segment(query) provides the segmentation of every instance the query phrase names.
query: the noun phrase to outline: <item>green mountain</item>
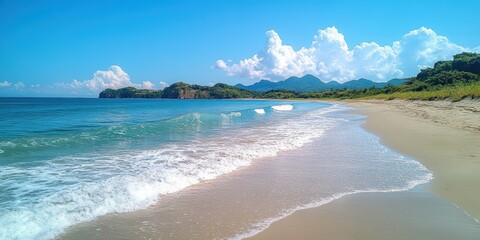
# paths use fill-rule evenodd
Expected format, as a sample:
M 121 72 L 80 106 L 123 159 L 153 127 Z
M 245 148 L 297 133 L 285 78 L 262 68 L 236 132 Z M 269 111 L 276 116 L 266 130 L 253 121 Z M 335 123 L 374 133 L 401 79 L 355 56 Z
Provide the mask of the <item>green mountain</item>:
M 107 88 L 99 94 L 99 98 L 160 98 L 162 94 L 162 90 L 153 90 L 137 89 L 133 87 L 125 87 L 127 88 L 123 88 L 116 90 Z
M 422 69 L 416 78 L 412 79 L 412 83 L 419 83 L 427 87 L 432 87 L 440 85 L 449 85 L 462 84 L 480 81 L 480 54 L 474 53 L 461 53 L 454 56 L 452 61 L 442 61 L 436 62 L 433 68 Z
M 285 80 L 277 82 L 274 82 L 266 80 L 262 80 L 252 85 L 247 86 L 240 84 L 234 85 L 237 87 L 243 89 L 256 91 L 261 92 L 265 92 L 271 90 L 290 90 L 298 92 L 322 92 L 331 90 L 342 89 L 358 89 L 369 88 L 373 87 L 380 88 L 384 87 L 388 85 L 393 85 L 395 86 L 403 83 L 407 80 L 401 79 L 393 79 L 387 82 L 374 82 L 370 80 L 365 79 L 361 79 L 349 81 L 342 84 L 335 81 L 325 83 L 316 77 L 312 75 L 308 74 L 300 78 L 296 77 L 291 77 Z

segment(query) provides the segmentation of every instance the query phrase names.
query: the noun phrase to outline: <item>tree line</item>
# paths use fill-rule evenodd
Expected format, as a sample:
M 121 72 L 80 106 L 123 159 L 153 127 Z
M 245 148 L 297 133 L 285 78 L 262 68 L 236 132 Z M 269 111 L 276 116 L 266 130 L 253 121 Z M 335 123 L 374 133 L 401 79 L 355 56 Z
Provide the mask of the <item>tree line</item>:
M 452 100 L 460 100 L 466 97 L 471 97 L 476 98 L 480 97 L 480 54 L 474 53 L 462 53 L 453 56 L 453 60 L 447 61 L 439 61 L 435 63 L 433 68 L 426 68 L 421 70 L 416 77 L 409 78 L 404 84 L 394 86 L 388 85 L 382 88 L 378 88 L 374 87 L 361 89 L 333 89 L 322 92 L 297 92 L 289 90 L 272 90 L 264 92 L 259 92 L 242 89 L 229 85 L 221 83 L 216 84 L 213 86 L 204 86 L 179 82 L 172 85 L 162 90 L 153 90 L 137 89 L 133 87 L 122 88 L 117 90 L 111 89 L 107 89 L 101 92 L 99 98 L 156 98 L 191 99 L 224 99 L 247 98 L 282 99 L 340 99 L 373 98 L 392 99 L 396 98 L 433 100 L 438 99 L 452 98 Z

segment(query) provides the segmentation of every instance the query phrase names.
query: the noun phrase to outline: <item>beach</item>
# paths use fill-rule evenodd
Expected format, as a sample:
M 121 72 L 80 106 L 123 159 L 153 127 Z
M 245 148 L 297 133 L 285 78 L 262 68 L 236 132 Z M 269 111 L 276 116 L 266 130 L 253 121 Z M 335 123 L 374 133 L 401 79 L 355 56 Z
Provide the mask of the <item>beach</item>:
M 380 137 L 380 141 L 395 151 L 419 161 L 432 171 L 435 178 L 432 182 L 421 180 L 417 183 L 400 188 L 363 188 L 361 184 L 357 186 L 351 182 L 381 183 L 402 172 L 396 165 L 391 172 L 380 173 L 390 165 L 379 164 L 383 157 L 373 157 L 381 154 L 378 149 L 369 151 L 359 142 L 377 141 L 375 137 L 367 132 L 353 135 L 347 124 L 332 130 L 334 134 L 295 150 L 284 152 L 278 156 L 264 159 L 230 174 L 196 185 L 177 193 L 162 197 L 156 205 L 135 212 L 102 216 L 94 221 L 76 225 L 68 229 L 59 239 L 159 238 L 164 239 L 296 239 L 477 239 L 480 234 L 480 225 L 473 219 L 476 213 L 475 186 L 478 176 L 465 174 L 466 179 L 458 179 L 454 177 L 458 172 L 446 171 L 456 165 L 459 171 L 475 170 L 475 159 L 457 157 L 462 163 L 447 161 L 457 155 L 458 149 L 462 149 L 462 156 L 472 156 L 477 151 L 475 126 L 464 128 L 448 126 L 405 112 L 409 103 L 397 102 L 357 102 L 347 104 L 355 108 L 338 117 L 356 116 L 350 121 L 362 123 L 364 128 Z M 464 190 L 445 191 L 445 184 L 464 184 Z M 356 142 L 345 147 L 333 148 L 349 141 Z M 352 164 L 351 159 L 362 159 L 366 161 Z M 453 144 L 444 140 L 456 142 L 451 149 L 442 146 Z M 435 136 L 435 141 L 423 140 L 421 136 L 426 138 Z M 368 173 L 364 169 L 369 169 L 380 172 Z M 358 156 L 361 148 L 366 154 Z M 343 184 L 348 188 L 339 191 Z M 451 155 L 437 151 L 449 151 Z M 435 164 L 437 158 L 443 164 Z M 357 190 L 347 191 L 354 186 Z M 397 105 L 404 107 L 397 111 Z M 402 145 L 394 141 L 404 141 Z M 337 194 L 329 194 L 334 189 Z M 400 158 L 391 163 L 404 160 Z M 445 172 L 438 171 L 446 167 Z M 372 166 L 364 167 L 373 162 Z
M 479 112 L 480 102 L 472 100 L 458 102 L 440 101 L 378 101 L 348 102 L 348 105 L 357 108 L 354 112 L 367 115 L 364 128 L 381 137 L 382 142 L 394 150 L 412 157 L 420 162 L 433 172 L 434 180 L 423 187 L 405 192 L 393 193 L 373 193 L 348 196 L 321 207 L 299 211 L 271 225 L 268 229 L 257 235 L 252 239 L 291 239 L 298 235 L 306 239 L 475 239 L 479 238 L 480 198 L 478 188 L 480 181 L 480 116 Z
M 423 163 L 426 167 L 434 172 L 435 178 L 430 188 L 433 192 L 455 204 L 476 219 L 480 219 L 480 192 L 476 190 L 480 184 L 480 101 L 466 100 L 461 102 L 439 101 L 398 101 L 351 103 L 353 107 L 361 108 L 360 112 L 368 116 L 364 128 L 380 136 L 385 144 L 397 151 L 412 157 Z
M 56 114 L 59 107 L 68 113 L 53 132 L 47 114 L 44 123 L 21 137 L 15 136 L 21 126 L 11 126 L 11 134 L 2 146 L 7 161 L 0 172 L 1 182 L 11 194 L 21 194 L 17 203 L 5 198 L 2 203 L 6 214 L 0 214 L 3 238 L 10 239 L 294 239 L 476 239 L 480 234 L 480 225 L 476 220 L 477 199 L 475 189 L 478 143 L 475 117 L 476 101 L 460 102 L 461 107 L 425 106 L 426 102 L 326 102 L 310 101 L 220 100 L 204 101 L 69 100 L 74 103 L 89 105 L 81 114 L 63 100 L 47 99 L 36 102 L 38 111 Z M 453 115 L 466 122 L 450 126 L 440 116 Z M 93 126 L 80 125 L 69 120 L 80 116 L 79 123 L 91 118 Z M 434 122 L 428 119 L 432 112 L 437 114 Z M 103 111 L 106 103 L 109 107 L 107 114 Z M 23 125 L 30 125 L 29 119 L 25 119 Z M 27 178 L 11 177 L 26 175 L 32 176 Z M 105 123 L 105 118 L 117 120 Z M 431 104 L 450 104 L 445 101 Z M 25 149 L 36 155 L 27 155 Z M 463 186 L 452 190 L 450 186 Z
M 241 239 L 278 240 L 480 240 L 480 39 L 478 31 L 478 13 L 480 2 L 396 1 L 114 1 L 27 1 L 0 1 L 0 158 L 0 240 L 178 240 Z

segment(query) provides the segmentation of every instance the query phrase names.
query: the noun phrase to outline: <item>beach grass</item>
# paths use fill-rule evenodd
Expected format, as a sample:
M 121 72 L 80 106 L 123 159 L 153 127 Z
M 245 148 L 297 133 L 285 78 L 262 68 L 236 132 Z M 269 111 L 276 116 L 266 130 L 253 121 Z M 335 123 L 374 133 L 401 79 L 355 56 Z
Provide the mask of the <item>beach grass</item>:
M 448 99 L 454 101 L 459 101 L 466 98 L 480 98 L 480 81 L 475 83 L 466 85 L 459 85 L 447 87 L 438 90 L 424 91 L 415 91 L 399 92 L 395 92 L 387 94 L 381 94 L 360 98 L 363 99 L 378 99 L 391 100 L 395 99 L 414 100 L 443 100 Z

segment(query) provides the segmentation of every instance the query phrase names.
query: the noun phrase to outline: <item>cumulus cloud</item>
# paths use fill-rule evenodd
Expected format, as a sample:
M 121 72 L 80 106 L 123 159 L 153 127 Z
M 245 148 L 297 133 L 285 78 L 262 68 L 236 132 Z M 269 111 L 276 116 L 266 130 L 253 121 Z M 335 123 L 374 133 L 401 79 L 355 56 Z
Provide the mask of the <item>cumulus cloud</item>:
M 264 72 L 262 70 L 258 69 L 260 66 L 260 61 L 264 59 L 259 59 L 257 55 L 255 55 L 251 58 L 242 60 L 238 64 L 234 64 L 228 67 L 224 60 L 217 60 L 216 63 L 215 67 L 224 70 L 227 74 L 229 76 L 235 76 L 253 78 L 260 78 L 264 76 Z
M 18 90 L 19 89 L 21 89 L 25 88 L 25 84 L 23 82 L 19 82 L 13 83 L 6 81 L 2 81 L 4 82 L 0 82 L 0 87 L 6 88 L 11 87 L 12 87 Z
M 15 89 L 21 89 L 25 88 L 25 84 L 22 82 L 18 82 L 12 85 Z
M 11 83 L 7 81 L 2 81 L 4 82 L 0 82 L 0 87 L 8 87 L 12 84 Z
M 433 30 L 423 27 L 419 29 L 411 31 L 402 37 L 400 41 L 394 42 L 394 46 L 399 49 L 397 57 L 400 65 L 399 67 L 408 70 L 413 69 L 417 70 L 428 66 L 432 66 L 436 61 L 445 60 L 452 58 L 452 55 L 466 51 L 468 51 L 468 49 L 450 42 L 447 37 L 437 35 Z
M 144 81 L 139 84 L 131 82 L 130 77 L 121 67 L 116 65 L 112 65 L 107 71 L 99 70 L 94 73 L 91 79 L 83 81 L 74 80 L 70 83 L 61 83 L 56 85 L 66 88 L 70 88 L 79 92 L 84 92 L 83 89 L 92 93 L 98 93 L 102 91 L 107 88 L 117 89 L 132 86 L 137 88 L 146 89 L 155 89 L 155 84 L 150 81 Z
M 169 84 L 163 81 L 160 81 L 160 89 L 163 89 L 169 86 Z
M 396 52 L 393 47 L 389 46 L 381 46 L 376 43 L 372 42 L 370 43 L 363 43 L 354 47 L 353 49 L 354 63 L 353 61 L 349 64 L 355 72 L 355 77 L 362 77 L 372 79 L 381 79 L 379 80 L 390 79 L 396 77 L 401 77 L 403 73 L 398 67 L 398 62 L 396 58 Z
M 313 74 L 325 81 L 333 80 L 341 82 L 362 77 L 380 81 L 400 77 L 408 77 L 416 75 L 421 68 L 433 65 L 436 61 L 449 59 L 455 54 L 465 51 L 472 51 L 466 48 L 450 42 L 447 37 L 438 35 L 431 29 L 423 27 L 405 34 L 401 39 L 392 43 L 392 45 L 382 46 L 374 42 L 364 42 L 350 49 L 343 34 L 338 31 L 335 26 L 318 31 L 309 47 L 305 47 L 295 50 L 292 46 L 284 44 L 278 33 L 272 30 L 266 32 L 267 41 L 265 49 L 249 58 L 243 59 L 237 63 L 233 63 L 220 59 L 216 61 L 214 67 L 223 70 L 227 76 L 277 80 L 293 76 L 302 76 L 306 74 Z
M 149 81 L 144 81 L 140 84 L 135 84 L 133 85 L 139 88 L 146 89 L 153 89 L 155 88 L 155 84 Z

